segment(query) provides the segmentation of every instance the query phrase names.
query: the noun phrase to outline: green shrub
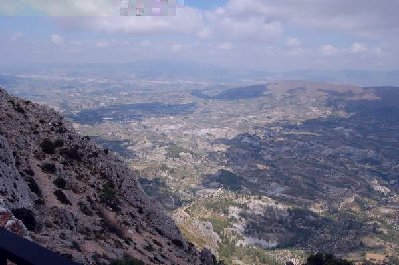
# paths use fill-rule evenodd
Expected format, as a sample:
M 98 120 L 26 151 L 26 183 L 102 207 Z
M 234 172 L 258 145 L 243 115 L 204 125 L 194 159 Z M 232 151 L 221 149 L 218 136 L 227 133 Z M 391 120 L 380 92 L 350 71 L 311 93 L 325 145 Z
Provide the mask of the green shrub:
M 149 252 L 151 252 L 155 251 L 155 249 L 152 244 L 148 243 L 149 244 L 145 246 L 144 249 Z
M 67 183 L 66 182 L 63 178 L 59 177 L 53 181 L 53 183 L 57 188 L 61 189 L 65 189 Z
M 81 202 L 78 202 L 79 207 L 82 213 L 88 216 L 92 216 L 93 214 L 93 213 L 86 204 L 80 201 Z
M 55 146 L 58 147 L 62 147 L 64 144 L 63 140 L 59 139 L 57 139 L 54 143 Z
M 83 157 L 82 153 L 79 152 L 79 146 L 76 145 L 69 149 L 66 148 L 62 149 L 61 154 L 66 158 L 71 160 L 82 161 Z
M 31 177 L 30 176 L 27 180 L 28 187 L 29 187 L 31 191 L 37 195 L 38 197 L 42 197 L 42 193 L 40 188 L 35 180 Z
M 173 244 L 180 248 L 183 248 L 184 246 L 184 245 L 183 241 L 182 241 L 178 239 L 173 239 L 172 242 Z
M 54 191 L 54 194 L 57 198 L 62 204 L 71 205 L 72 205 L 71 203 L 66 196 L 62 190 L 58 189 L 59 190 Z
M 114 184 L 112 182 L 108 182 L 103 185 L 102 191 L 100 195 L 100 201 L 106 203 L 111 201 L 114 200 L 115 196 Z
M 73 249 L 78 250 L 76 251 L 82 252 L 82 250 L 79 243 L 76 241 L 72 241 L 72 245 Z
M 44 139 L 41 143 L 40 146 L 43 152 L 47 154 L 54 154 L 56 146 L 55 143 L 54 143 L 48 138 Z
M 221 169 L 218 176 L 217 181 L 224 185 L 227 188 L 231 190 L 236 191 L 240 189 L 241 187 L 242 177 L 237 175 L 236 174 L 232 172 L 227 170 Z
M 192 154 L 194 153 L 187 149 L 182 147 L 175 144 L 170 144 L 167 149 L 167 157 L 170 158 L 180 158 L 180 154 L 183 153 L 188 153 Z
M 354 263 L 344 259 L 340 259 L 331 254 L 318 253 L 310 255 L 307 259 L 307 263 L 306 261 L 305 265 L 353 265 Z
M 393 264 L 399 264 L 399 257 L 392 256 L 392 257 L 389 258 L 389 259 L 392 265 Z
M 114 261 L 109 264 L 111 265 L 145 265 L 145 263 L 133 257 L 127 256 L 127 254 L 124 258 L 117 260 Z
M 22 221 L 26 228 L 30 231 L 34 231 L 36 227 L 36 221 L 33 213 L 32 210 L 24 208 L 17 208 L 19 209 L 14 209 L 12 210 L 12 214 L 18 219 Z
M 21 113 L 25 113 L 24 107 L 23 109 L 19 103 L 12 100 L 8 101 L 13 105 L 13 107 L 17 112 Z
M 230 224 L 229 223 L 227 220 L 219 218 L 204 218 L 200 220 L 202 220 L 211 222 L 213 229 L 213 231 L 217 233 L 218 235 L 222 235 L 223 232 L 225 228 L 228 228 Z
M 42 171 L 46 173 L 53 174 L 56 172 L 56 168 L 54 164 L 50 163 L 44 163 L 41 167 Z
M 30 169 L 25 169 L 24 172 L 25 173 L 29 176 L 34 176 L 35 174 L 33 170 L 29 168 Z
M 67 129 L 61 125 L 57 128 L 56 132 L 60 134 L 62 134 L 67 132 Z
M 116 193 L 114 184 L 112 182 L 108 182 L 103 185 L 99 198 L 100 196 L 100 201 L 108 206 L 114 210 L 118 211 L 120 210 L 119 206 L 119 202 L 117 198 L 116 197 Z

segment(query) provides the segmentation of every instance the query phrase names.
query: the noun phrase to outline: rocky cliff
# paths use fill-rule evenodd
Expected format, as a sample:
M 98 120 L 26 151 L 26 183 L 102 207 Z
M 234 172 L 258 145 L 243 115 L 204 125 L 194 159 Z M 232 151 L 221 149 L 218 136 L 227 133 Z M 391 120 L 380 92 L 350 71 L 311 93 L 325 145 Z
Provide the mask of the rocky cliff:
M 206 250 L 200 252 L 190 243 L 186 242 L 170 217 L 166 215 L 156 202 L 149 199 L 141 189 L 133 172 L 117 157 L 107 150 L 94 145 L 89 138 L 78 135 L 65 119 L 49 108 L 11 96 L 0 87 L 0 210 L 2 219 L 1 226 L 16 226 L 17 232 L 52 250 L 63 254 L 78 262 L 86 264 L 107 264 L 128 255 L 145 264 L 215 264 L 213 256 Z

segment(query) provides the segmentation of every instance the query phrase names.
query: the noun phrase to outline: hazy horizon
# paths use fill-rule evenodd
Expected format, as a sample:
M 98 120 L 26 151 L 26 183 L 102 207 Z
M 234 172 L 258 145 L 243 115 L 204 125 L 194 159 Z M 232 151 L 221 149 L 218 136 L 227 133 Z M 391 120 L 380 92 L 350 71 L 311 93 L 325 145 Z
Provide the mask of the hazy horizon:
M 0 52 L 3 64 L 58 63 L 119 63 L 158 59 L 206 63 L 226 68 L 283 72 L 301 69 L 334 70 L 354 69 L 359 70 L 392 70 L 399 69 L 399 24 L 396 18 L 396 12 L 399 8 L 399 2 L 394 0 L 380 1 L 373 0 L 359 1 L 270 1 L 250 0 L 186 1 L 183 7 L 176 8 L 176 16 L 118 16 L 118 1 L 104 0 L 97 1 L 89 0 L 82 4 L 77 1 L 62 2 L 21 0 L 17 1 L 4 0 L 0 5 L 0 30 L 2 46 Z

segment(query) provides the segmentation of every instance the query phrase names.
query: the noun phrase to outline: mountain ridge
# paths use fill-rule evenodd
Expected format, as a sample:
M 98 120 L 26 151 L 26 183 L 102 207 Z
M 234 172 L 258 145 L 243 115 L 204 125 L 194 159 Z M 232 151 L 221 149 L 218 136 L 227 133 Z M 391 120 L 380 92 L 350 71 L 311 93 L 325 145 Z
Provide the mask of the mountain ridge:
M 155 201 L 148 198 L 139 185 L 136 176 L 121 160 L 106 149 L 99 148 L 87 137 L 79 136 L 68 121 L 49 108 L 11 96 L 0 87 L 0 141 L 1 151 L 0 205 L 14 214 L 16 218 L 22 221 L 27 229 L 27 233 L 36 243 L 67 256 L 78 262 L 89 264 L 106 264 L 129 255 L 147 264 L 216 264 L 215 257 L 207 250 L 199 251 L 190 243 L 185 240 L 173 221 Z

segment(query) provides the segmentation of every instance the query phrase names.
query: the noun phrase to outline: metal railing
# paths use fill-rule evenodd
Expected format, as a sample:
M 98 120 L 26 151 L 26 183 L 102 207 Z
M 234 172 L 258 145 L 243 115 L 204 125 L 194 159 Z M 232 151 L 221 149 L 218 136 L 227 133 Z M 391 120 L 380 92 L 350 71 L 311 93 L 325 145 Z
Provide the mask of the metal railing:
M 19 265 L 80 265 L 74 262 L 32 242 L 15 234 L 8 231 L 1 227 L 0 232 L 0 265 L 7 265 L 7 260 Z

